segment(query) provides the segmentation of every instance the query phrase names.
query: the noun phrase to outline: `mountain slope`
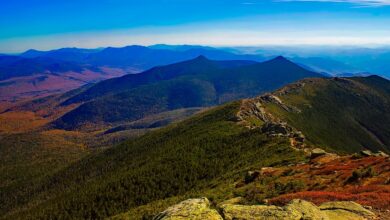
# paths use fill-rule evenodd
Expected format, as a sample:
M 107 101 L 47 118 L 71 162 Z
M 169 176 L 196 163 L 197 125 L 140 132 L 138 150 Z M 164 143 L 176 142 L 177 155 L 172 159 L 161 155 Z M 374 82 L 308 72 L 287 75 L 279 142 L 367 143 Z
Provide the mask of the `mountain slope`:
M 160 67 L 155 67 L 147 71 L 137 74 L 132 74 L 126 75 L 120 78 L 116 78 L 109 80 L 104 81 L 97 84 L 86 91 L 68 100 L 64 103 L 65 105 L 78 102 L 82 102 L 89 101 L 95 98 L 108 94 L 112 94 L 136 88 L 136 87 L 161 81 L 168 80 L 182 76 L 189 75 L 201 74 L 205 75 L 210 73 L 217 72 L 219 69 L 217 63 L 209 60 L 202 56 L 200 56 L 193 60 L 178 63 Z
M 50 216 L 58 216 L 74 218 L 100 218 L 121 212 L 129 208 L 148 203 L 154 200 L 177 195 L 192 190 L 200 190 L 206 187 L 210 187 L 211 181 L 217 177 L 221 177 L 232 170 L 256 164 L 267 165 L 295 161 L 300 158 L 300 153 L 290 149 L 287 141 L 282 138 L 269 139 L 259 131 L 245 129 L 235 122 L 235 115 L 240 104 L 236 102 L 201 114 L 181 123 L 172 125 L 146 135 L 134 141 L 130 141 L 99 154 L 91 156 L 46 179 L 40 184 L 33 185 L 18 193 L 19 200 L 14 200 L 9 197 L 2 196 L 9 206 L 3 207 L 3 212 L 17 209 L 20 198 L 26 198 L 32 206 L 30 211 L 15 215 L 23 218 L 27 216 L 34 218 L 50 218 Z M 281 159 L 276 152 L 283 152 L 285 156 Z M 36 206 L 32 204 L 41 204 Z
M 371 76 L 369 77 L 318 79 L 307 79 L 290 85 L 262 98 L 253 100 L 251 104 L 263 105 L 265 110 L 305 134 L 308 141 L 325 148 L 336 150 L 340 152 L 354 152 L 363 149 L 390 151 L 390 81 L 377 76 Z
M 239 61 L 213 61 L 201 56 L 195 59 L 175 64 L 153 68 L 148 71 L 135 75 L 127 75 L 123 77 L 100 82 L 86 91 L 65 101 L 62 105 L 68 105 L 74 103 L 87 102 L 74 110 L 66 114 L 54 123 L 57 128 L 73 129 L 82 127 L 85 123 L 113 123 L 123 120 L 135 120 L 147 115 L 179 108 L 210 106 L 241 98 L 250 97 L 265 91 L 270 91 L 293 81 L 308 77 L 321 77 L 320 74 L 308 71 L 281 57 L 262 63 L 255 63 Z
M 272 93 L 255 98 L 229 103 L 204 112 L 182 122 L 165 127 L 124 143 L 100 153 L 93 154 L 58 172 L 28 186 L 23 190 L 7 192 L 0 202 L 8 204 L 1 209 L 6 219 L 19 218 L 36 218 L 49 219 L 54 216 L 66 218 L 104 218 L 142 205 L 160 203 L 164 204 L 165 199 L 175 201 L 193 196 L 212 195 L 217 202 L 244 193 L 237 188 L 236 184 L 246 171 L 265 166 L 276 166 L 305 161 L 305 152 L 310 152 L 312 148 L 318 146 L 338 153 L 355 152 L 365 148 L 389 151 L 389 81 L 376 76 L 364 78 L 307 79 L 286 86 Z M 299 183 L 292 183 L 288 187 L 300 187 Z M 385 146 L 380 145 L 376 138 L 382 141 Z M 247 194 L 262 193 L 246 191 Z

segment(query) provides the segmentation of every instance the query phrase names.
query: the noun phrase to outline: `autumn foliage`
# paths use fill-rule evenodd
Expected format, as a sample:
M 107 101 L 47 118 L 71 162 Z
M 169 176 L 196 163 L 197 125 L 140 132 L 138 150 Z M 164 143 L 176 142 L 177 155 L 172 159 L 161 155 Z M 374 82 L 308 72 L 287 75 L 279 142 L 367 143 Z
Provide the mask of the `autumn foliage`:
M 272 178 L 272 181 L 266 184 L 271 185 L 275 183 L 280 183 L 286 185 L 287 183 L 300 182 L 302 186 L 298 190 L 273 190 L 277 193 L 269 193 L 273 188 L 268 188 L 268 190 L 260 190 L 261 193 L 266 193 L 265 197 L 270 205 L 284 205 L 294 199 L 302 199 L 310 201 L 316 204 L 319 204 L 330 201 L 354 201 L 360 204 L 370 206 L 376 209 L 385 210 L 390 209 L 390 162 L 389 157 L 381 156 L 358 156 L 360 155 L 348 156 L 326 155 L 311 160 L 310 162 L 289 166 L 267 168 L 263 168 L 260 172 L 262 174 L 258 178 L 257 182 L 264 182 L 264 180 Z M 258 195 L 252 195 L 247 198 L 265 198 Z M 256 192 L 255 189 L 250 192 Z
M 344 191 L 338 191 L 334 192 L 330 191 L 307 191 L 301 192 L 282 195 L 269 200 L 270 204 L 278 205 L 282 205 L 286 204 L 292 200 L 297 198 L 306 200 L 314 203 L 319 204 L 330 201 L 354 201 L 362 205 L 371 206 L 378 209 L 388 209 L 390 206 L 390 186 L 371 186 L 367 187 L 362 187 L 350 188 Z

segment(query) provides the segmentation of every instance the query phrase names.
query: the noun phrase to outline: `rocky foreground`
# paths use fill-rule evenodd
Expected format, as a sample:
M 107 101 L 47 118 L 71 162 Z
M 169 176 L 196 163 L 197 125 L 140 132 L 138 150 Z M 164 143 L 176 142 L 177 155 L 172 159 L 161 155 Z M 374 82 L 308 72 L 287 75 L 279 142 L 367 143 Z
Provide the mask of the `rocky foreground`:
M 291 220 L 350 220 L 373 219 L 390 219 L 389 185 L 390 161 L 388 156 L 382 153 L 376 154 L 364 150 L 360 155 L 348 156 L 340 156 L 323 152 L 317 152 L 309 163 L 303 163 L 292 166 L 263 168 L 257 171 L 249 171 L 244 180 L 236 183 L 236 189 L 244 188 L 261 182 L 268 178 L 275 178 L 272 180 L 286 183 L 299 180 L 303 182 L 305 187 L 295 192 L 285 194 L 263 200 L 263 203 L 248 203 L 248 198 L 237 197 L 218 204 L 211 202 L 206 198 L 189 199 L 170 207 L 156 216 L 154 220 L 206 219 L 215 220 L 258 220 L 278 219 Z M 250 191 L 252 197 L 256 197 L 255 192 L 264 193 L 257 190 Z
M 199 198 L 197 199 L 190 199 L 182 202 L 169 208 L 154 218 L 156 220 L 179 220 L 183 219 L 204 220 L 256 220 L 277 220 L 281 219 L 288 220 L 350 220 L 377 219 L 374 213 L 364 208 L 360 205 L 354 202 L 345 201 L 337 202 L 327 202 L 317 206 L 310 202 L 297 199 L 282 207 L 277 206 L 257 205 L 240 205 L 228 202 L 219 205 L 215 208 L 211 208 L 208 198 Z

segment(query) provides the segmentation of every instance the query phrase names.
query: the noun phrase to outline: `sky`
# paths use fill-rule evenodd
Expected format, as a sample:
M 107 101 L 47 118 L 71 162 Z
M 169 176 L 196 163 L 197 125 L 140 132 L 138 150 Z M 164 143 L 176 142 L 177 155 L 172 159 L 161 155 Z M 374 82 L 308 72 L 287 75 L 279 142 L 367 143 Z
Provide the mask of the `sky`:
M 252 46 L 275 45 L 323 45 L 376 47 L 390 44 L 390 0 L 136 0 L 0 0 L 0 53 L 15 53 L 30 49 L 46 50 L 64 47 L 74 47 L 93 48 L 111 46 L 117 47 L 134 44 L 149 45 L 162 43 L 167 44 L 192 44 L 216 46 Z

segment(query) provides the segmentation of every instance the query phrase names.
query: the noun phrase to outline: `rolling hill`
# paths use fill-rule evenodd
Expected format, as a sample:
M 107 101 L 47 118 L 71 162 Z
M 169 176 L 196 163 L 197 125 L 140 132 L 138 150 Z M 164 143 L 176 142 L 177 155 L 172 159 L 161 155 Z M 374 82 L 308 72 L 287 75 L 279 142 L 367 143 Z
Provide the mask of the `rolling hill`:
M 136 120 L 148 115 L 179 108 L 202 107 L 211 106 L 242 98 L 250 97 L 266 91 L 270 91 L 291 82 L 308 77 L 322 77 L 322 75 L 306 70 L 282 57 L 278 57 L 262 63 L 256 63 L 249 61 L 214 61 L 202 56 L 191 60 L 165 66 L 157 67 L 135 75 L 128 75 L 118 78 L 108 80 L 98 83 L 85 91 L 74 96 L 62 103 L 64 106 L 76 103 L 85 103 L 69 112 L 53 123 L 56 128 L 67 129 L 78 129 L 90 123 L 101 124 Z
M 92 154 L 57 172 L 27 186 L 22 191 L 17 188 L 3 192 L 0 202 L 4 219 L 25 218 L 49 219 L 55 216 L 59 218 L 91 218 L 100 219 L 129 210 L 128 216 L 147 217 L 182 199 L 197 196 L 207 196 L 217 202 L 247 193 L 248 197 L 262 191 L 243 191 L 236 185 L 248 170 L 269 166 L 274 167 L 305 162 L 315 146 L 337 153 L 356 152 L 363 149 L 390 151 L 389 126 L 390 81 L 376 76 L 364 78 L 321 78 L 305 79 L 259 97 L 231 102 L 196 115 L 182 122 L 170 125 L 103 151 Z M 289 185 L 278 185 L 273 187 L 283 187 L 270 197 L 306 187 L 294 182 Z

